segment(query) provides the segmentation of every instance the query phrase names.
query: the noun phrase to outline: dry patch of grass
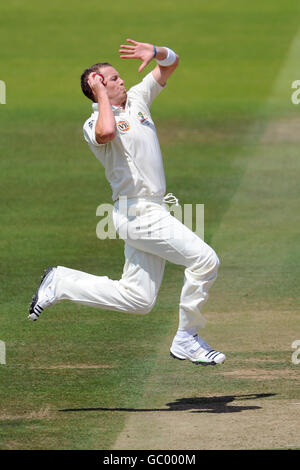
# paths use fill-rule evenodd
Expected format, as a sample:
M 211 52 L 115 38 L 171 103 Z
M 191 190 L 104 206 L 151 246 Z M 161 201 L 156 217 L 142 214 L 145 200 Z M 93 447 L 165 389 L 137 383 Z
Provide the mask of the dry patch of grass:
M 300 406 L 290 401 L 280 400 L 250 399 L 246 401 L 238 398 L 222 408 L 204 410 L 175 411 L 167 413 L 167 420 L 165 412 L 151 413 L 151 420 L 148 413 L 139 413 L 129 417 L 125 430 L 118 437 L 113 449 L 164 449 L 169 450 L 184 449 L 197 450 L 279 449 L 300 448 L 299 431 Z
M 110 369 L 114 367 L 114 366 L 106 364 L 59 364 L 57 365 L 51 365 L 33 366 L 29 368 L 34 369 L 51 370 L 60 369 Z
M 19 415 L 12 415 L 8 413 L 0 413 L 0 421 L 13 421 L 24 420 L 45 419 L 49 419 L 53 417 L 49 406 L 45 406 L 40 409 L 41 410 L 35 411 L 31 411 L 30 413 L 26 413 Z
M 299 375 L 298 371 L 291 369 L 292 370 L 286 369 L 277 370 L 255 369 L 235 369 L 237 370 L 224 372 L 221 374 L 224 376 L 237 377 L 242 379 L 265 380 L 283 379 L 284 378 L 291 380 L 299 380 Z
M 288 143 L 300 143 L 300 118 L 294 117 L 289 116 L 288 118 L 284 118 L 270 121 L 267 126 L 262 136 L 261 143 L 265 144 Z
M 230 351 L 239 352 L 244 352 L 248 351 L 251 355 L 242 359 L 248 362 L 257 362 L 257 358 L 252 355 L 251 353 L 265 353 L 264 357 L 258 358 L 262 362 L 272 361 L 277 362 L 282 362 L 282 353 L 285 353 L 285 361 L 290 361 L 293 350 L 291 345 L 294 340 L 298 339 L 299 333 L 295 328 L 296 323 L 297 325 L 298 311 L 283 309 L 279 311 L 274 308 L 268 310 L 262 309 L 253 310 L 251 304 L 248 311 L 243 307 L 240 312 L 204 312 L 204 315 L 207 320 L 207 328 L 199 333 L 209 344 L 213 343 L 218 348 L 228 352 L 228 360 L 230 357 Z M 213 301 L 215 305 L 222 302 L 222 295 L 215 291 Z M 278 353 L 278 358 L 274 357 L 270 357 L 270 353 Z

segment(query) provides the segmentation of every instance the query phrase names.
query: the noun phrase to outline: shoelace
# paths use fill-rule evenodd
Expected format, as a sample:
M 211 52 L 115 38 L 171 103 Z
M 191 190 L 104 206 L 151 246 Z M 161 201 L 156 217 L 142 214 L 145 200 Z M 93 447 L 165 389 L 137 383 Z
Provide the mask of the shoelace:
M 179 205 L 179 201 L 178 200 L 173 194 L 174 193 L 168 193 L 168 194 L 164 196 L 163 201 L 167 204 L 175 204 L 177 206 Z

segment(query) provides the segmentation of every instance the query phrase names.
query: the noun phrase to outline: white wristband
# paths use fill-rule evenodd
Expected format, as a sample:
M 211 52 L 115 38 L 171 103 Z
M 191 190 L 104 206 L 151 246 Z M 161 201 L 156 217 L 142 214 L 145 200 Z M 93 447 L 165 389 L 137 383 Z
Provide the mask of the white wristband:
M 157 60 L 156 58 L 157 63 L 162 66 L 169 66 L 176 62 L 176 53 L 172 50 L 167 47 L 164 48 L 167 50 L 167 56 L 166 58 L 162 60 Z

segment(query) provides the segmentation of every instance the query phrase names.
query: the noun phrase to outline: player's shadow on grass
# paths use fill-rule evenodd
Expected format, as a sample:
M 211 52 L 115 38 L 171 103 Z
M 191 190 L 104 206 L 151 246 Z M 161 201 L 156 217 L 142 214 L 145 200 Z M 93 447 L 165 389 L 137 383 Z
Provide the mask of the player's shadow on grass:
M 190 411 L 193 413 L 229 413 L 261 409 L 261 406 L 250 406 L 230 405 L 235 400 L 249 400 L 266 398 L 276 395 L 272 393 L 267 393 L 263 394 L 232 395 L 224 396 L 191 398 L 180 398 L 173 402 L 167 403 L 168 408 L 108 408 L 104 407 L 90 408 L 64 409 L 58 411 L 65 412 L 96 411 L 110 411 L 133 412 L 161 412 L 184 411 Z

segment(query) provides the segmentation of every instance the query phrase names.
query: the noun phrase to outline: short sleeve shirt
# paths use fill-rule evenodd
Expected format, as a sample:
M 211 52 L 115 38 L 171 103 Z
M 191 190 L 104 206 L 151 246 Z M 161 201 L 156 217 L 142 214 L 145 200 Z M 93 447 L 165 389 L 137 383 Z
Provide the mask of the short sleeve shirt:
M 134 86 L 128 91 L 125 109 L 113 106 L 112 107 L 116 123 L 116 135 L 113 140 L 105 144 L 96 143 L 95 129 L 99 111 L 97 103 L 93 103 L 93 112 L 83 127 L 84 137 L 92 151 L 105 168 L 105 175 L 112 188 L 112 200 L 116 200 L 121 196 L 133 197 L 158 196 L 164 196 L 166 188 L 165 176 L 161 152 L 155 126 L 150 113 L 150 107 L 153 100 L 164 89 L 154 78 L 151 71 L 140 83 Z

